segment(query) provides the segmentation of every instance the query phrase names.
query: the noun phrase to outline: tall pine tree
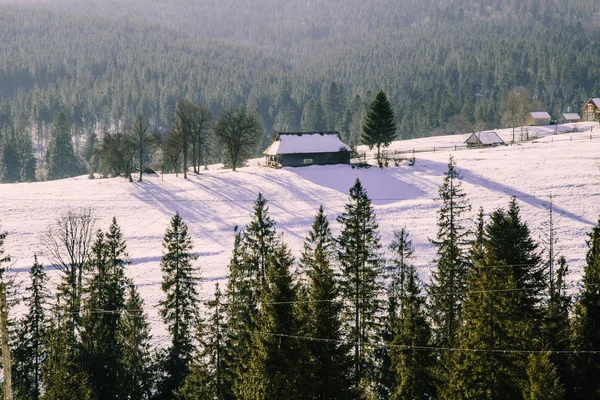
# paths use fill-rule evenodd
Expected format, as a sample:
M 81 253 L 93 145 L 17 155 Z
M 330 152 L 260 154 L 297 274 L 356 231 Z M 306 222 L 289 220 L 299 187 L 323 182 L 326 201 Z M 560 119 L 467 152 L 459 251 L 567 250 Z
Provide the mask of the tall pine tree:
M 129 263 L 125 243 L 119 225 L 114 217 L 106 235 L 99 230 L 92 251 L 92 267 L 94 272 L 88 287 L 88 296 L 83 324 L 82 345 L 82 359 L 88 375 L 90 384 L 98 398 L 117 398 L 121 388 L 119 383 L 124 373 L 121 369 L 122 346 L 118 339 L 121 326 L 121 317 L 125 309 L 125 293 L 128 283 L 124 273 L 125 266 Z
M 13 394 L 15 399 L 24 399 L 39 400 L 41 393 L 42 368 L 46 355 L 46 350 L 44 341 L 47 323 L 47 305 L 49 294 L 46 286 L 48 280 L 43 267 L 35 255 L 35 261 L 29 272 L 31 283 L 26 289 L 29 294 L 25 300 L 28 310 L 27 314 L 21 320 L 14 349 L 12 374 L 13 384 Z
M 469 212 L 470 208 L 461 184 L 461 176 L 456 167 L 455 161 L 451 155 L 443 182 L 439 189 L 439 198 L 442 204 L 438 214 L 438 230 L 436 239 L 431 242 L 436 246 L 437 254 L 437 269 L 432 272 L 432 283 L 429 288 L 431 317 L 434 327 L 434 342 L 441 347 L 451 347 L 455 343 L 461 315 L 465 289 L 469 263 L 468 263 L 465 249 L 468 243 L 468 231 L 465 225 L 465 213 Z
M 259 193 L 253 207 L 252 218 L 242 234 L 236 235 L 236 243 L 230 266 L 230 278 L 226 295 L 229 303 L 227 307 L 228 322 L 230 326 L 229 345 L 232 350 L 232 369 L 235 373 L 234 380 L 234 391 L 238 397 L 245 386 L 244 374 L 246 374 L 248 366 L 246 361 L 250 350 L 251 338 L 248 332 L 254 330 L 258 308 L 257 304 L 261 296 L 261 291 L 266 283 L 265 273 L 271 256 L 278 242 L 275 229 L 275 222 L 270 216 L 267 201 L 261 193 Z
M 583 287 L 576 304 L 573 325 L 573 346 L 576 351 L 580 351 L 575 358 L 575 371 L 577 379 L 575 394 L 576 399 L 595 399 L 600 398 L 600 381 L 598 377 L 600 373 L 600 355 L 587 352 L 600 350 L 600 227 L 600 218 L 598 222 L 592 229 L 587 240 L 588 250 L 586 256 L 586 262 L 583 273 Z
M 333 268 L 335 257 L 334 241 L 328 220 L 321 205 L 316 216 L 309 234 L 305 240 L 300 262 L 302 271 L 307 275 L 305 302 L 302 335 L 312 338 L 330 339 L 330 341 L 309 341 L 305 343 L 306 347 L 308 365 L 303 366 L 306 391 L 305 398 L 318 400 L 352 398 L 351 383 L 349 379 L 352 363 L 348 355 L 351 346 L 343 343 L 343 334 L 341 320 L 342 305 L 338 280 Z
M 508 210 L 498 209 L 492 213 L 483 238 L 478 234 L 471 254 L 478 254 L 479 241 L 483 239 L 483 257 L 474 257 L 474 265 L 467 282 L 467 297 L 464 304 L 463 321 L 456 346 L 474 351 L 455 352 L 448 384 L 443 386 L 442 394 L 449 397 L 462 393 L 474 398 L 489 396 L 510 399 L 519 399 L 527 383 L 525 378 L 527 363 L 526 354 L 520 352 L 542 347 L 536 325 L 540 323 L 540 307 L 538 293 L 543 286 L 537 245 L 531 238 L 528 227 L 521 219 L 518 205 L 514 199 L 510 202 Z
M 149 398 L 152 386 L 152 366 L 150 342 L 150 327 L 143 309 L 143 301 L 134 285 L 130 283 L 124 312 L 121 317 L 120 326 L 117 338 L 121 349 L 120 364 L 120 387 L 119 398 L 130 400 L 143 400 Z
M 397 132 L 396 124 L 394 121 L 394 112 L 384 92 L 380 89 L 377 93 L 371 104 L 362 126 L 362 132 L 360 138 L 361 144 L 368 145 L 370 149 L 377 146 L 377 157 L 379 168 L 383 166 L 381 154 L 381 146 L 386 147 L 396 138 Z
M 163 376 L 159 383 L 158 399 L 172 399 L 182 386 L 188 373 L 194 345 L 194 330 L 199 322 L 199 295 L 197 286 L 201 281 L 198 270 L 192 263 L 197 258 L 192 252 L 192 241 L 189 235 L 187 226 L 182 220 L 178 212 L 176 213 L 165 233 L 163 241 L 163 255 L 161 259 L 161 269 L 163 273 L 162 289 L 167 297 L 160 301 L 160 314 L 166 324 L 171 335 L 171 344 L 163 356 L 162 365 Z
M 264 281 L 259 300 L 259 311 L 256 321 L 256 330 L 252 332 L 252 344 L 246 383 L 239 398 L 243 400 L 294 399 L 304 399 L 301 372 L 307 366 L 297 363 L 302 353 L 302 342 L 295 337 L 299 332 L 299 320 L 296 314 L 294 304 L 297 299 L 297 293 L 290 271 L 294 261 L 286 245 L 281 242 L 269 258 Z
M 230 360 L 231 381 L 223 383 L 230 388 L 238 398 L 244 387 L 244 377 L 248 370 L 247 362 L 251 348 L 251 338 L 250 331 L 254 330 L 255 318 L 258 311 L 256 295 L 253 290 L 255 275 L 244 266 L 242 248 L 242 233 L 235 227 L 234 251 L 229 264 L 229 277 L 225 295 L 227 302 L 225 310 L 227 324 L 229 329 L 226 336 L 227 348 L 227 356 Z
M 71 127 L 65 113 L 62 112 L 57 115 L 52 127 L 52 138 L 48 148 L 46 157 L 47 167 L 47 179 L 50 180 L 62 179 L 74 176 L 82 172 L 81 165 L 74 152 L 71 131 Z
M 188 400 L 207 398 L 218 400 L 224 400 L 235 399 L 231 390 L 232 372 L 229 366 L 229 354 L 226 347 L 227 324 L 225 320 L 224 306 L 221 292 L 217 283 L 215 289 L 215 298 L 206 303 L 209 316 L 203 328 L 200 350 L 195 358 L 182 390 L 182 398 Z
M 395 232 L 395 239 L 390 246 L 394 256 L 390 285 L 389 302 L 389 323 L 392 329 L 391 347 L 390 351 L 392 379 L 390 381 L 390 398 L 396 400 L 428 399 L 434 396 L 434 388 L 432 374 L 432 369 L 435 358 L 431 352 L 422 349 L 430 344 L 431 332 L 426 316 L 426 306 L 425 299 L 422 295 L 422 286 L 415 267 L 410 262 L 413 253 L 412 244 L 405 229 Z
M 345 335 L 354 345 L 354 365 L 353 378 L 355 388 L 365 394 L 373 391 L 373 367 L 374 361 L 373 346 L 377 340 L 380 332 L 380 320 L 383 306 L 379 298 L 381 292 L 382 264 L 380 253 L 380 239 L 374 209 L 368 196 L 359 179 L 350 190 L 350 200 L 345 206 L 345 212 L 336 219 L 341 224 L 341 232 L 338 238 L 338 257 L 343 275 L 341 280 L 343 297 L 346 301 L 345 308 Z

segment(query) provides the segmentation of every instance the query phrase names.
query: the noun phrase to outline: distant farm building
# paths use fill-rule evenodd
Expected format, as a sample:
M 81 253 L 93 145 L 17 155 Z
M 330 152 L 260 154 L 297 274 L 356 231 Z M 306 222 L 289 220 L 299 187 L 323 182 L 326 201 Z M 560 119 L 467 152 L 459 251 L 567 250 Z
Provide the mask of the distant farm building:
M 268 165 L 274 166 L 293 167 L 312 165 L 350 164 L 351 148 L 342 141 L 338 132 L 298 132 L 296 133 L 279 133 L 275 142 L 270 145 L 263 153 L 266 157 Z
M 499 137 L 497 133 L 492 131 L 493 132 L 477 132 L 470 135 L 465 142 L 468 147 L 492 147 L 500 145 L 505 145 L 505 142 Z
M 563 121 L 566 123 L 572 123 L 579 122 L 581 121 L 581 117 L 576 113 L 564 113 L 563 116 Z
M 546 112 L 538 111 L 540 112 L 530 112 L 527 119 L 527 125 L 539 126 L 542 125 L 550 125 L 551 120 L 551 116 Z
M 590 121 L 588 122 L 598 121 L 600 118 L 600 98 L 591 98 L 584 104 L 583 110 L 582 121 Z

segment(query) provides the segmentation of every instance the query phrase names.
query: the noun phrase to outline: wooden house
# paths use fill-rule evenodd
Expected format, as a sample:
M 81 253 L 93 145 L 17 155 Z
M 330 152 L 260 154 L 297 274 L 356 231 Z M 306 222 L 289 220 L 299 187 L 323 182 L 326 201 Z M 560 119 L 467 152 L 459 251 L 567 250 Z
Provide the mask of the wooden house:
M 295 167 L 311 165 L 345 164 L 350 164 L 351 148 L 342 141 L 338 132 L 295 132 L 293 133 L 279 133 L 275 141 L 262 153 L 265 155 L 268 165 L 272 166 L 291 167 Z
M 468 147 L 492 147 L 500 145 L 505 145 L 505 142 L 500 138 L 496 132 L 490 131 L 492 132 L 477 132 L 470 135 L 465 142 Z
M 539 111 L 537 112 L 530 112 L 527 118 L 527 125 L 539 126 L 544 125 L 550 125 L 551 121 L 551 117 L 547 112 Z
M 576 113 L 564 113 L 563 116 L 563 122 L 566 123 L 572 123 L 579 122 L 581 121 L 581 117 Z
M 591 122 L 600 120 L 600 98 L 591 98 L 584 104 L 582 116 L 582 121 L 587 121 Z

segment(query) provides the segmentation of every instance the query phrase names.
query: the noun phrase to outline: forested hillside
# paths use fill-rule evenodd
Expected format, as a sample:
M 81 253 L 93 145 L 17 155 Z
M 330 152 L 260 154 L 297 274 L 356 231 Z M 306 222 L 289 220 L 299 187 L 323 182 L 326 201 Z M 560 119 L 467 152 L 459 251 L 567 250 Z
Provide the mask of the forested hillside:
M 146 114 L 155 130 L 170 130 L 175 102 L 182 97 L 208 107 L 214 116 L 229 105 L 243 105 L 257 110 L 265 130 L 265 143 L 273 131 L 336 129 L 351 143 L 357 144 L 364 112 L 377 89 L 385 90 L 394 106 L 400 137 L 405 138 L 463 132 L 508 125 L 501 112 L 509 91 L 523 86 L 528 108 L 548 110 L 555 117 L 566 110 L 579 111 L 584 101 L 600 92 L 600 66 L 598 62 L 600 35 L 600 5 L 583 1 L 555 2 L 550 0 L 454 1 L 381 0 L 366 2 L 242 1 L 98 1 L 94 2 L 30 0 L 19 2 L 0 0 L 0 30 L 0 123 L 21 130 L 35 126 L 34 144 L 43 145 L 48 142 L 46 127 L 60 111 L 66 112 L 76 134 L 92 130 L 121 129 L 138 113 Z

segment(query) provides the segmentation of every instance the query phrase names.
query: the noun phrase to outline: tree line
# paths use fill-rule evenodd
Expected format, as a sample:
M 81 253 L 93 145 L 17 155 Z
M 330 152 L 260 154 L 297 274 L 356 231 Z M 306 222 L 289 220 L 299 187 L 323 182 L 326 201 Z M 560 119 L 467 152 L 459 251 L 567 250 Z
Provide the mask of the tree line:
M 213 124 L 211 114 L 206 107 L 181 99 L 177 104 L 173 117 L 173 129 L 163 134 L 151 126 L 147 118 L 139 114 L 121 131 L 113 133 L 105 131 L 100 134 L 90 131 L 77 152 L 75 147 L 72 124 L 64 112 L 59 113 L 52 123 L 51 137 L 43 157 L 36 157 L 33 144 L 28 134 L 6 127 L 0 131 L 0 182 L 11 182 L 62 179 L 88 173 L 91 179 L 98 174 L 105 177 L 126 177 L 132 182 L 136 171 L 141 182 L 145 173 L 153 173 L 155 169 L 165 172 L 183 173 L 185 178 L 191 166 L 194 173 L 200 173 L 201 166 L 220 161 L 234 170 L 243 165 L 248 158 L 256 154 L 263 132 L 258 116 L 253 111 L 242 108 L 225 109 Z
M 251 110 L 239 107 L 224 109 L 216 120 L 206 106 L 182 99 L 177 102 L 173 117 L 173 128 L 165 133 L 153 128 L 145 116 L 138 114 L 123 130 L 112 133 L 105 131 L 99 135 L 95 132 L 89 132 L 78 153 L 75 148 L 72 124 L 64 112 L 59 113 L 52 124 L 50 141 L 43 159 L 34 155 L 34 146 L 28 134 L 7 128 L 0 131 L 0 183 L 61 179 L 75 176 L 88 172 L 91 179 L 98 173 L 105 177 L 126 177 L 132 183 L 135 172 L 139 172 L 138 181 L 142 181 L 144 173 L 152 172 L 156 169 L 165 172 L 183 173 L 185 179 L 191 166 L 194 174 L 199 173 L 203 164 L 206 169 L 208 164 L 220 161 L 235 171 L 237 167 L 244 166 L 247 159 L 257 155 L 263 133 L 259 116 Z M 379 90 L 364 117 L 360 141 L 372 148 L 376 146 L 379 165 L 383 166 L 380 148 L 388 146 L 397 134 L 393 111 L 385 93 Z
M 216 285 L 213 298 L 203 303 L 199 297 L 201 277 L 188 228 L 178 213 L 173 216 L 163 238 L 161 298 L 158 304 L 159 314 L 168 331 L 169 343 L 154 352 L 151 347 L 150 323 L 136 286 L 125 274 L 130 259 L 121 229 L 114 218 L 107 231 L 94 231 L 92 210 L 71 211 L 59 218 L 44 238 L 47 256 L 62 277 L 52 300 L 43 265 L 36 259 L 30 270 L 30 283 L 25 292 L 26 314 L 16 323 L 11 338 L 12 388 L 14 399 L 406 399 L 502 398 L 507 399 L 599 399 L 600 339 L 598 325 L 600 261 L 600 221 L 592 228 L 587 241 L 588 249 L 579 293 L 575 297 L 568 285 L 568 264 L 554 250 L 558 239 L 550 208 L 545 237 L 535 242 L 516 199 L 486 215 L 480 208 L 474 226 L 467 223 L 471 207 L 461 185 L 461 176 L 452 157 L 439 190 L 438 231 L 433 241 L 437 254 L 430 284 L 423 283 L 413 262 L 413 250 L 408 228 L 399 228 L 388 247 L 391 258 L 385 259 L 374 208 L 359 179 L 350 190 L 343 214 L 338 216 L 339 234 L 334 236 L 323 208 L 319 209 L 296 262 L 269 213 L 267 198 L 258 194 L 249 223 L 243 230 L 236 227 L 226 286 Z M 10 258 L 4 255 L 5 232 L 0 237 L 0 257 L 3 283 L 8 277 Z

